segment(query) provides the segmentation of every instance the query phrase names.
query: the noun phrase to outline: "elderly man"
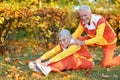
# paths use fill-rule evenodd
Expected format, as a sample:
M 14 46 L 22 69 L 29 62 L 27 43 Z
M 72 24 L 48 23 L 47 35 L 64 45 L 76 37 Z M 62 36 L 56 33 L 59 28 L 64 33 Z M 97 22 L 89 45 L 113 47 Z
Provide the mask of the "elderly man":
M 120 56 L 114 57 L 113 59 L 114 51 L 116 46 L 116 42 L 117 40 L 115 32 L 113 30 L 109 24 L 104 17 L 100 16 L 101 15 L 92 14 L 90 7 L 87 5 L 84 5 L 80 6 L 79 10 L 78 10 L 80 18 L 81 18 L 79 25 L 75 32 L 74 32 L 72 36 L 76 39 L 77 38 L 79 38 L 79 41 L 75 44 L 79 44 L 80 46 L 87 45 L 97 45 L 102 47 L 102 51 L 104 56 L 103 58 L 102 65 L 104 67 L 110 67 L 114 65 L 120 65 Z M 83 30 L 86 34 L 85 36 L 81 36 L 81 35 L 83 32 Z

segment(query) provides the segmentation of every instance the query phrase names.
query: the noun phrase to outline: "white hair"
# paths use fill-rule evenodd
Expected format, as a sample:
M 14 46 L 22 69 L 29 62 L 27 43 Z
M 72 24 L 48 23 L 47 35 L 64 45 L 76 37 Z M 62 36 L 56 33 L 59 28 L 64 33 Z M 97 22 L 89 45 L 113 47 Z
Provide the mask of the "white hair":
M 62 30 L 58 33 L 58 37 L 64 36 L 68 38 L 70 41 L 72 37 L 72 36 L 70 32 L 68 31 L 70 30 L 64 29 Z
M 86 11 L 91 12 L 91 10 L 90 6 L 87 5 L 83 5 L 79 7 L 78 12 L 80 13 L 82 11 Z

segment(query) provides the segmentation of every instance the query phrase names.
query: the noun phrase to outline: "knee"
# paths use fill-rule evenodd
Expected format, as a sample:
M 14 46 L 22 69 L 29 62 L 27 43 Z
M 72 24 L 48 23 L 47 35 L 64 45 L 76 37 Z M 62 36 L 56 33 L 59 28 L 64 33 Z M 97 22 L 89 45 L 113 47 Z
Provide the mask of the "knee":
M 112 66 L 109 64 L 103 64 L 102 62 L 102 67 L 108 68 Z

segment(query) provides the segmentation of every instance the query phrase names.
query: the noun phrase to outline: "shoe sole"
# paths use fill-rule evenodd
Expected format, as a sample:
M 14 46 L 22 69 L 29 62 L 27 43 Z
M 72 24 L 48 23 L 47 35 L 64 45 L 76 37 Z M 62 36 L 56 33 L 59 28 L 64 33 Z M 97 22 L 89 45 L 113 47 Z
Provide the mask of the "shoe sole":
M 38 63 L 36 63 L 37 66 L 40 70 L 40 72 L 41 70 L 46 77 L 48 75 L 45 71 L 42 65 Z

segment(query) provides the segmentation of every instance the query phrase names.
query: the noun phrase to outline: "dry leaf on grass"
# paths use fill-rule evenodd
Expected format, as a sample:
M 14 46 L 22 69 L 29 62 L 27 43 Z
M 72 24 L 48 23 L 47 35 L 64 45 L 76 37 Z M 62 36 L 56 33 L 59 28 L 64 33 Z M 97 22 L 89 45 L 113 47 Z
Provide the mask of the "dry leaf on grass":
M 7 70 L 9 74 L 6 76 L 8 79 L 21 80 L 25 80 L 27 73 L 19 69 L 21 68 L 19 67 L 12 66 Z
M 17 64 L 25 65 L 22 61 L 21 62 L 19 58 L 16 58 L 12 60 L 15 61 L 12 63 Z
M 5 62 L 9 63 L 11 61 L 10 58 L 11 57 L 7 57 L 6 59 L 5 57 Z
M 103 79 L 106 78 L 110 78 L 110 75 L 101 74 L 103 75 L 101 76 Z
M 61 79 L 66 80 L 71 77 L 70 76 L 70 75 L 64 72 L 59 71 L 58 73 L 62 75 L 64 77 Z
M 82 80 L 87 80 L 87 78 L 83 78 Z
M 33 72 L 31 76 L 31 78 L 39 80 L 41 80 L 41 73 L 39 72 Z
M 91 70 L 86 70 L 85 75 L 87 77 L 91 77 L 91 74 L 88 72 Z
M 117 75 L 113 75 L 114 78 L 118 78 L 120 76 Z
M 25 60 L 25 64 L 29 64 L 27 63 L 31 62 L 31 60 L 27 60 L 26 62 Z
M 62 74 L 64 76 L 68 76 L 70 75 L 64 72 L 59 71 L 58 73 Z

